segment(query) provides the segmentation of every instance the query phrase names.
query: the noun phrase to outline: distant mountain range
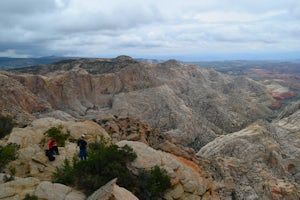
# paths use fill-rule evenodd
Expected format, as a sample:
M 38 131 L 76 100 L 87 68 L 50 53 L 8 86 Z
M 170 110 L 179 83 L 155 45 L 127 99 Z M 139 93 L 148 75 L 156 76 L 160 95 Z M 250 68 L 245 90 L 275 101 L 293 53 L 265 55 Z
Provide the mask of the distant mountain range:
M 73 59 L 77 59 L 73 57 L 68 57 L 50 56 L 46 56 L 48 57 L 30 58 L 18 58 L 4 57 L 0 57 L 0 70 L 3 69 L 9 69 L 20 68 L 24 67 L 40 65 L 44 64 L 48 64 L 64 60 Z

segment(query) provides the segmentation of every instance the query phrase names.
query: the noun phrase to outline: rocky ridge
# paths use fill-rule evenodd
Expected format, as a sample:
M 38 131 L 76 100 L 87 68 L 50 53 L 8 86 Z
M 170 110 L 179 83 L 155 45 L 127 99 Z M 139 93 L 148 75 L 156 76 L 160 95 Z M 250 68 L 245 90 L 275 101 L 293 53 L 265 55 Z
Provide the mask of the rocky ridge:
M 280 115 L 279 119 L 275 120 L 270 124 L 266 122 L 261 122 L 255 123 L 238 132 L 219 137 L 212 142 L 203 147 L 197 154 L 199 157 L 209 159 L 207 170 L 213 174 L 214 178 L 214 182 L 217 187 L 218 194 L 229 197 L 227 199 L 233 198 L 238 199 L 300 199 L 300 150 L 299 146 L 300 142 L 300 125 L 299 127 L 300 116 L 299 103 L 296 103 L 288 108 Z
M 272 104 L 272 99 L 263 86 L 249 79 L 232 77 L 222 74 L 210 69 L 204 69 L 191 65 L 184 65 L 172 60 L 163 63 L 155 64 L 138 62 L 128 57 L 123 56 L 113 59 L 87 59 L 62 62 L 42 67 L 26 68 L 18 70 L 18 73 L 4 72 L 5 76 L 13 81 L 22 91 L 28 91 L 36 98 L 30 104 L 41 106 L 33 110 L 16 102 L 11 105 L 37 117 L 46 112 L 60 110 L 67 113 L 75 118 L 83 118 L 96 119 L 111 114 L 135 117 L 140 119 L 154 128 L 170 134 L 184 145 L 189 145 L 197 150 L 221 134 L 225 134 L 239 130 L 257 119 L 269 117 L 272 113 L 268 106 Z M 6 105 L 5 100 L 0 98 L 0 105 Z M 5 93 L 9 96 L 8 88 L 4 86 Z
M 96 123 L 92 121 L 63 121 L 52 118 L 43 118 L 33 121 L 30 125 L 24 128 L 14 128 L 11 134 L 0 141 L 0 145 L 4 145 L 10 143 L 15 143 L 20 146 L 18 159 L 10 163 L 7 167 L 5 172 L 9 174 L 9 168 L 15 168 L 15 180 L 7 182 L 0 180 L 0 200 L 4 199 L 17 198 L 22 199 L 27 194 L 35 195 L 39 198 L 44 199 L 63 199 L 67 200 L 72 199 L 86 199 L 86 196 L 74 189 L 61 184 L 53 184 L 49 182 L 52 174 L 56 167 L 62 165 L 65 159 L 72 160 L 73 156 L 78 154 L 78 148 L 74 142 L 74 138 L 79 138 L 83 130 L 87 135 L 87 141 L 92 142 L 101 139 L 101 137 L 110 138 L 109 134 L 100 126 Z M 167 191 L 164 198 L 169 200 L 181 198 L 200 199 L 219 199 L 214 192 L 213 185 L 202 176 L 201 171 L 198 166 L 182 158 L 160 151 L 156 150 L 141 142 L 122 140 L 117 144 L 121 146 L 127 144 L 132 147 L 137 154 L 137 158 L 130 167 L 131 170 L 144 169 L 149 169 L 156 165 L 167 171 L 172 183 L 172 188 Z M 44 153 L 44 148 L 45 131 L 54 126 L 62 125 L 63 130 L 70 132 L 70 140 L 66 142 L 65 147 L 59 147 L 60 155 L 56 156 L 56 160 L 50 163 Z M 120 189 L 116 184 L 107 184 L 112 186 L 112 193 L 107 194 L 120 198 L 122 194 L 131 195 L 124 188 Z M 93 199 L 102 194 L 99 191 L 90 197 Z M 2 174 L 2 178 L 6 175 Z
M 128 57 L 119 57 L 115 59 L 96 59 L 62 62 L 39 68 L 22 69 L 17 72 L 0 72 L 1 91 L 4 95 L 0 97 L 1 114 L 11 115 L 24 127 L 14 128 L 11 134 L 0 141 L 1 146 L 12 142 L 20 145 L 18 160 L 11 162 L 6 169 L 7 174 L 11 166 L 16 167 L 16 178 L 27 183 L 20 186 L 7 186 L 1 181 L 0 188 L 5 185 L 5 191 L 0 192 L 0 199 L 23 198 L 26 193 L 34 194 L 45 199 L 51 199 L 51 195 L 59 192 L 63 195 L 52 199 L 85 199 L 80 192 L 62 185 L 50 185 L 50 177 L 56 166 L 60 166 L 65 158 L 70 159 L 78 150 L 74 141 L 83 132 L 88 133 L 88 141 L 97 141 L 103 136 L 120 145 L 129 144 L 138 154 L 137 160 L 129 166 L 131 170 L 147 169 L 156 164 L 166 170 L 172 181 L 172 189 L 166 192 L 165 199 L 299 199 L 299 171 L 299 129 L 299 102 L 287 107 L 272 123 L 257 119 L 270 117 L 272 111 L 268 108 L 273 100 L 263 86 L 243 77 L 226 76 L 209 69 L 202 69 L 189 65 L 183 65 L 173 60 L 158 64 L 137 62 Z M 53 162 L 49 162 L 44 154 L 44 133 L 50 126 L 62 125 L 71 135 L 71 140 L 67 142 L 65 147 L 60 148 L 61 155 Z M 119 195 L 120 189 L 113 183 L 107 185 L 114 194 L 108 193 L 109 197 Z M 44 191 L 46 187 L 53 188 L 49 194 Z M 23 189 L 13 191 L 14 187 Z M 195 150 L 200 150 L 195 156 Z M 28 176 L 34 179 L 26 180 Z

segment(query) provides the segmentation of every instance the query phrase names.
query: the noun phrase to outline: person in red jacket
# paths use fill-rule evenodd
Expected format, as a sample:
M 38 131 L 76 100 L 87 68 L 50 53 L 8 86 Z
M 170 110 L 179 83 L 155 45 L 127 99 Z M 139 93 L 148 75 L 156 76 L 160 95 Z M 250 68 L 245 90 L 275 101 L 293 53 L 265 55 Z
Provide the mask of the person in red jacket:
M 51 155 L 59 155 L 59 153 L 56 141 L 54 139 L 50 139 L 48 143 L 48 147 L 49 151 L 53 154 Z

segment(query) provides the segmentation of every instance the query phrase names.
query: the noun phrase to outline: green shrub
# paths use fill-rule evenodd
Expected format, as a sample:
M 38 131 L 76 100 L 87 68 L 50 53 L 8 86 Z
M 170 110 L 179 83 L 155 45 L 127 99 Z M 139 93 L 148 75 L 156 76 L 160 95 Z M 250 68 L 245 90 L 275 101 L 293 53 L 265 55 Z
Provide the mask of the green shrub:
M 141 199 L 155 199 L 162 195 L 165 190 L 170 187 L 170 179 L 166 174 L 157 167 L 149 171 L 142 171 L 139 175 L 135 175 L 127 168 L 127 164 L 135 160 L 137 156 L 136 155 L 132 148 L 127 145 L 120 147 L 114 144 L 111 144 L 107 141 L 103 140 L 98 143 L 90 143 L 88 150 L 88 159 L 81 162 L 76 155 L 73 160 L 73 165 L 71 165 L 69 161 L 65 161 L 64 165 L 56 169 L 52 177 L 52 181 L 76 187 L 82 190 L 87 195 L 89 195 L 114 178 L 118 178 L 117 184 L 120 186 L 125 188 L 137 195 Z
M 171 186 L 170 178 L 166 175 L 165 171 L 163 171 L 157 166 L 154 167 L 154 168 L 148 171 L 144 170 L 143 171 L 139 173 L 139 189 L 136 194 L 136 195 L 139 199 L 148 200 L 155 200 L 162 196 L 164 194 L 165 190 L 169 189 Z
M 65 141 L 69 138 L 70 134 L 68 133 L 63 133 L 62 131 L 63 127 L 62 126 L 58 126 L 56 127 L 52 127 L 46 131 L 46 135 L 57 142 L 57 145 L 61 147 L 65 146 Z
M 65 159 L 64 161 L 64 165 L 63 166 L 59 168 L 57 167 L 55 172 L 54 173 L 52 177 L 52 181 L 54 182 L 63 183 L 66 185 L 70 185 L 70 186 L 74 185 L 75 178 L 74 177 L 73 166 L 71 165 L 69 160 Z
M 126 168 L 127 163 L 132 162 L 137 156 L 129 146 L 119 147 L 114 144 L 108 144 L 108 141 L 103 140 L 99 143 L 90 143 L 88 150 L 88 159 L 84 161 L 79 161 L 76 157 L 73 161 L 73 171 L 75 179 L 74 184 L 80 188 L 83 189 L 86 194 L 90 194 L 104 185 L 109 181 L 114 178 L 118 177 L 118 184 L 125 185 L 134 178 L 132 173 Z
M 13 122 L 12 118 L 8 116 L 4 116 L 0 115 L 0 139 L 1 139 L 10 133 L 13 127 Z
M 17 157 L 17 151 L 19 147 L 17 144 L 9 144 L 3 147 L 0 146 L 0 171 L 2 171 L 8 163 L 16 159 Z
M 25 198 L 22 200 L 38 200 L 38 197 L 34 195 L 26 194 Z

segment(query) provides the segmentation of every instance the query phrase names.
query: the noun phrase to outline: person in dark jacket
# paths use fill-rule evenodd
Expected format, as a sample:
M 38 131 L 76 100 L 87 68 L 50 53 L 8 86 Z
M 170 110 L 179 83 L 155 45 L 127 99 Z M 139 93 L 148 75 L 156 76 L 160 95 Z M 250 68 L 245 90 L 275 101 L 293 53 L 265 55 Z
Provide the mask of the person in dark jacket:
M 87 154 L 87 143 L 84 138 L 85 138 L 85 134 L 82 134 L 80 139 L 77 141 L 77 145 L 78 145 L 80 149 L 79 156 L 81 160 L 86 160 Z

